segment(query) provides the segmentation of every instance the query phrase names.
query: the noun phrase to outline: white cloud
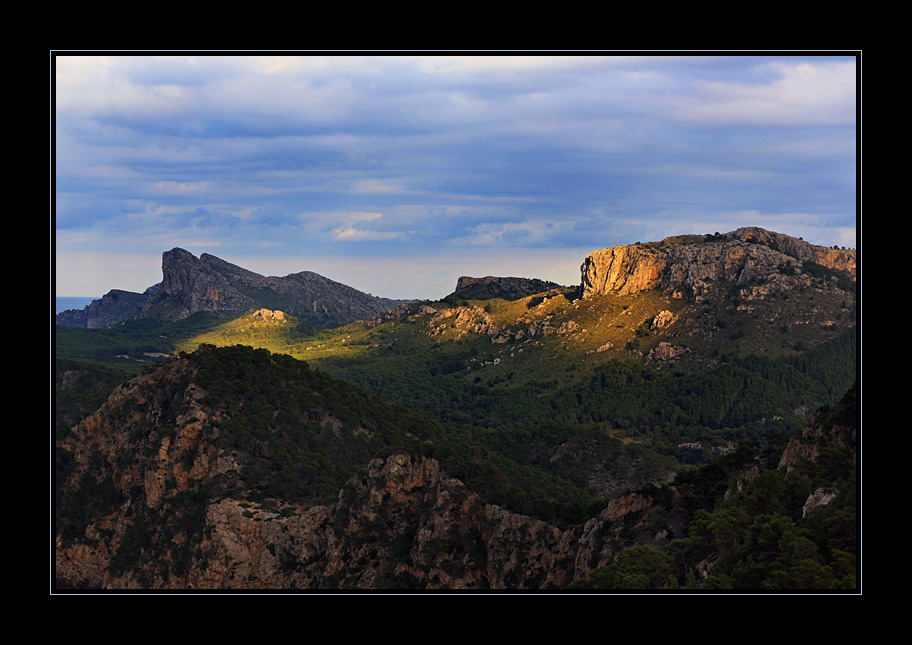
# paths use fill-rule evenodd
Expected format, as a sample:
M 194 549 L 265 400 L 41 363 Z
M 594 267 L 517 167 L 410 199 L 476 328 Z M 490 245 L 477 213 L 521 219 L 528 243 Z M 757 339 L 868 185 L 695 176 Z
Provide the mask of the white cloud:
M 403 57 L 399 59 L 413 64 L 423 73 L 437 75 L 513 74 L 518 72 L 551 71 L 570 68 L 604 67 L 638 62 L 638 57 L 578 55 L 562 56 L 536 55 L 470 55 Z
M 452 250 L 479 249 L 493 258 L 507 248 L 571 245 L 592 238 L 592 249 L 686 232 L 724 231 L 746 223 L 778 225 L 782 213 L 832 213 L 800 224 L 823 231 L 850 225 L 854 207 L 855 61 L 760 57 L 548 56 L 539 56 L 179 56 L 58 57 L 57 62 L 56 201 L 61 228 L 98 233 L 88 238 L 58 237 L 58 248 L 143 249 L 154 254 L 188 242 L 249 254 L 260 249 L 351 253 L 351 249 L 420 255 L 430 246 L 461 263 Z
M 374 194 L 394 194 L 403 192 L 403 189 L 398 185 L 392 182 L 386 180 L 374 179 L 369 179 L 365 180 L 360 180 L 353 183 L 352 188 L 353 192 L 357 193 Z
M 65 114 L 71 117 L 116 114 L 154 115 L 173 114 L 186 107 L 188 98 L 185 89 L 173 83 L 146 84 L 137 82 L 129 73 L 129 58 L 115 57 L 102 57 L 60 56 L 55 59 L 55 95 L 57 116 Z
M 168 195 L 172 195 L 177 194 L 184 195 L 197 193 L 201 191 L 211 189 L 205 183 L 200 182 L 158 181 L 151 188 L 152 192 Z
M 384 69 L 383 59 L 369 56 L 264 56 L 256 58 L 256 69 L 269 75 L 290 76 L 299 77 L 303 76 L 347 75 L 364 75 L 371 76 L 381 73 Z
M 672 100 L 678 105 L 670 105 L 678 117 L 688 120 L 719 124 L 748 123 L 767 125 L 806 126 L 854 124 L 856 115 L 856 65 L 854 61 L 811 61 L 795 63 L 775 61 L 765 66 L 773 77 L 765 82 L 747 81 L 706 81 L 694 83 L 694 88 L 699 94 L 694 97 L 682 96 Z
M 352 228 L 357 224 L 373 221 L 382 217 L 382 213 L 377 211 L 305 211 L 297 214 L 296 219 L 299 225 L 309 232 L 315 233 L 329 231 L 333 232 L 346 230 Z
M 337 229 L 334 236 L 336 240 L 345 242 L 348 241 L 388 241 L 397 239 L 401 239 L 407 236 L 407 233 L 399 232 L 389 232 L 357 229 L 349 226 L 349 228 Z

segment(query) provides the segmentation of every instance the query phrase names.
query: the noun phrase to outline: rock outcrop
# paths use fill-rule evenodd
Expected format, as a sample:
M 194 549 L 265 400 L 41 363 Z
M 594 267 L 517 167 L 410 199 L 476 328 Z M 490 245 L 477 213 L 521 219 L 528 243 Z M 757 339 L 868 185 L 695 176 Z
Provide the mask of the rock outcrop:
M 841 250 L 815 246 L 798 239 L 754 227 L 740 229 L 724 235 L 680 236 L 653 243 L 616 246 L 596 251 L 588 256 L 581 267 L 581 296 L 588 297 L 603 293 L 627 295 L 651 289 L 671 289 L 697 300 L 711 282 L 721 280 L 743 285 L 761 282 L 774 282 L 784 289 L 796 282 L 808 280 L 805 271 L 809 263 L 839 272 L 854 280 L 856 272 L 856 254 L 854 250 Z
M 458 279 L 456 289 L 451 295 L 466 299 L 486 299 L 501 298 L 507 300 L 513 300 L 541 293 L 562 286 L 553 282 L 530 278 L 489 276 L 478 278 L 463 276 Z
M 263 276 L 205 253 L 198 258 L 184 249 L 176 248 L 162 254 L 162 281 L 142 294 L 113 290 L 81 311 L 71 310 L 57 315 L 56 322 L 63 326 L 101 328 L 138 318 L 156 317 L 166 321 L 180 320 L 198 312 L 240 314 L 252 309 L 266 308 L 285 312 L 319 326 L 336 326 L 377 315 L 396 305 L 398 301 L 376 297 L 308 271 L 291 274 L 284 277 Z
M 143 308 L 160 285 L 154 285 L 143 293 L 139 293 L 115 289 L 110 291 L 99 300 L 95 300 L 81 310 L 68 310 L 57 314 L 56 319 L 57 324 L 69 327 L 96 329 L 106 328 L 118 323 L 137 318 L 142 314 Z
M 263 277 L 230 264 L 207 254 L 198 258 L 184 249 L 176 248 L 163 254 L 161 287 L 144 307 L 146 313 L 159 308 L 167 310 L 163 316 L 167 319 L 180 319 L 201 311 L 229 311 L 242 312 L 257 306 L 257 301 L 241 292 L 254 288 Z
M 664 341 L 659 343 L 656 347 L 649 351 L 646 357 L 647 361 L 671 361 L 689 352 L 688 348 L 673 345 Z
M 426 326 L 426 333 L 432 337 L 443 336 L 450 328 L 457 337 L 461 337 L 470 331 L 477 333 L 485 333 L 492 326 L 492 317 L 481 308 L 474 306 L 462 306 L 435 311 Z
M 817 461 L 820 451 L 825 448 L 838 450 L 847 454 L 853 462 L 856 460 L 858 423 L 857 391 L 854 386 L 834 407 L 823 407 L 812 415 L 803 431 L 790 439 L 780 460 L 779 467 L 791 469 L 795 463 L 801 460 Z

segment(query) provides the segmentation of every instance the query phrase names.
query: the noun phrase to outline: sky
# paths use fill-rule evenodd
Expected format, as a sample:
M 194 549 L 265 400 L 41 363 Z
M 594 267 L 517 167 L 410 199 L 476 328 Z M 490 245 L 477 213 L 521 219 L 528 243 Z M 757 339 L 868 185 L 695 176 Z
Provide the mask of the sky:
M 857 247 L 858 57 L 809 53 L 748 55 L 607 55 L 585 52 L 562 55 L 329 55 L 97 54 L 51 52 L 53 223 L 52 283 L 56 296 L 100 296 L 114 288 L 140 292 L 161 280 L 161 254 L 175 247 L 210 254 L 267 276 L 313 271 L 366 292 L 389 298 L 438 299 L 452 292 L 459 276 L 525 276 L 578 285 L 582 260 L 595 249 L 689 233 L 727 232 L 742 226 L 759 226 L 825 246 Z

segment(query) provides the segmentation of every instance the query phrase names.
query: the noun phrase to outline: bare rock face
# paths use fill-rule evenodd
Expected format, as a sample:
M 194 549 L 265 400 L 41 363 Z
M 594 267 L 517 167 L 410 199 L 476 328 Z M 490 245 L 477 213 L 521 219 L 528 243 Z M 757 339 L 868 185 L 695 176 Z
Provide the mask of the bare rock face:
M 745 285 L 762 281 L 778 282 L 783 289 L 799 279 L 803 263 L 810 262 L 841 272 L 854 280 L 856 269 L 855 250 L 839 250 L 815 246 L 791 237 L 757 228 L 743 228 L 724 235 L 683 236 L 653 243 L 616 246 L 596 251 L 588 256 L 581 267 L 581 296 L 588 297 L 602 293 L 628 295 L 651 289 L 674 289 L 698 300 L 708 283 L 719 280 Z
M 188 581 L 194 588 L 382 588 L 394 581 L 408 581 L 422 589 L 535 588 L 566 584 L 573 572 L 572 549 L 561 548 L 563 533 L 554 526 L 483 503 L 460 482 L 444 474 L 435 460 L 400 454 L 371 461 L 364 477 L 351 480 L 335 504 L 308 508 L 292 517 L 264 517 L 246 512 L 238 502 L 226 500 L 209 507 L 206 523 L 213 527 L 199 548 L 202 566 L 192 571 Z
M 802 517 L 806 517 L 813 509 L 819 506 L 824 506 L 837 497 L 839 492 L 836 488 L 830 487 L 822 487 L 817 489 L 808 497 L 802 510 Z
M 661 342 L 647 354 L 647 361 L 669 361 L 681 356 L 689 351 L 687 348 L 673 345 L 667 342 Z
M 653 250 L 632 245 L 622 245 L 596 251 L 587 256 L 581 268 L 582 276 L 582 296 L 587 297 L 600 293 L 615 292 L 621 296 L 659 287 L 667 265 L 667 261 L 663 254 Z
M 112 565 L 131 527 L 114 515 L 88 526 L 86 540 L 65 545 L 58 535 L 56 565 L 57 585 L 83 588 L 276 589 L 388 588 L 398 583 L 425 589 L 532 589 L 559 587 L 612 560 L 612 550 L 592 550 L 591 534 L 604 532 L 604 524 L 616 521 L 632 509 L 617 509 L 588 523 L 586 535 L 561 530 L 547 523 L 485 503 L 458 480 L 446 475 L 435 460 L 398 454 L 371 461 L 364 476 L 350 481 L 334 504 L 296 508 L 290 513 L 266 513 L 242 499 L 226 498 L 215 500 L 205 508 L 205 534 L 194 548 L 194 556 L 184 575 L 163 577 L 138 567 L 119 572 Z M 151 508 L 167 500 L 149 498 Z M 175 533 L 177 543 L 188 537 Z
M 749 243 L 765 245 L 772 249 L 781 251 L 802 261 L 811 261 L 831 269 L 843 272 L 855 279 L 857 270 L 856 257 L 856 251 L 849 249 L 839 249 L 817 246 L 796 238 L 757 227 L 742 227 L 727 235 Z
M 163 278 L 160 289 L 144 308 L 144 312 L 151 312 L 157 305 L 164 304 L 170 305 L 170 311 L 165 315 L 166 319 L 178 320 L 200 311 L 243 311 L 257 306 L 255 301 L 239 292 L 237 286 L 253 284 L 262 277 L 205 254 L 200 259 L 179 247 L 163 254 L 162 265 Z

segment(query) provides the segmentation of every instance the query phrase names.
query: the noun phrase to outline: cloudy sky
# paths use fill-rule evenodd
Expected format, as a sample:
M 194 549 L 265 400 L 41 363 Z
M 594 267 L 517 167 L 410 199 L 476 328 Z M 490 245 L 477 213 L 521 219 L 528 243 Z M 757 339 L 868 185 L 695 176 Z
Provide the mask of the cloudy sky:
M 823 245 L 856 247 L 857 62 L 854 56 L 795 55 L 739 56 L 549 56 L 250 56 L 52 55 L 55 295 L 99 297 L 112 288 L 140 291 L 161 280 L 161 253 L 175 247 L 211 254 L 268 276 L 310 270 L 376 295 L 397 298 L 441 298 L 452 291 L 459 276 L 511 275 L 578 284 L 580 265 L 588 252 L 611 245 L 656 240 L 674 234 L 723 232 L 753 224 Z

